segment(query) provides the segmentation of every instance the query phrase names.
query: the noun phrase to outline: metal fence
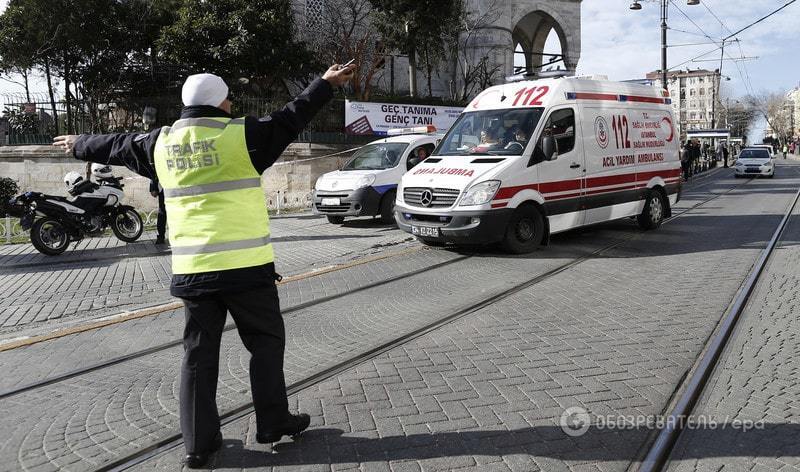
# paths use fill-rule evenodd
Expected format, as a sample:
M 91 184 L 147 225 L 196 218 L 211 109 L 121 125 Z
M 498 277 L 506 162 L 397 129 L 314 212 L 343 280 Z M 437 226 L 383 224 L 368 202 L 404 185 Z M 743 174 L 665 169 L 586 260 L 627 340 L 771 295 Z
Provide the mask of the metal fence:
M 181 103 L 174 97 L 145 97 L 129 103 L 110 103 L 94 107 L 91 113 L 86 103 L 81 101 L 73 101 L 70 105 L 69 121 L 67 121 L 67 104 L 62 100 L 56 101 L 55 108 L 46 95 L 9 94 L 3 96 L 3 109 L 0 118 L 0 145 L 39 144 L 50 144 L 55 135 L 69 133 L 135 132 L 171 124 L 180 117 Z M 375 138 L 371 136 L 353 136 L 344 133 L 344 100 L 336 99 L 325 105 L 296 140 L 302 142 L 333 144 L 363 144 Z M 234 101 L 234 114 L 261 117 L 284 107 L 285 101 L 254 97 L 242 97 Z M 149 118 L 145 125 L 145 115 Z

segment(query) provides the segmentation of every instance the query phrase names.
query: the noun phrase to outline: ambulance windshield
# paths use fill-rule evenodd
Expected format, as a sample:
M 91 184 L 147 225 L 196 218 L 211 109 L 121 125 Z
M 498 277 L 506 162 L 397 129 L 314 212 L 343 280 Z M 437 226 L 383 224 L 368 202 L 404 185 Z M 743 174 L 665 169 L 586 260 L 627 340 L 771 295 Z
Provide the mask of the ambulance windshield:
M 490 110 L 463 113 L 449 130 L 438 149 L 433 154 L 442 156 L 451 155 L 521 155 L 527 146 L 534 130 L 543 113 L 544 108 L 527 108 L 523 109 L 512 109 Z
M 396 166 L 408 145 L 407 143 L 379 143 L 365 145 L 355 152 L 352 159 L 342 168 L 343 171 L 354 170 L 376 170 L 392 168 Z

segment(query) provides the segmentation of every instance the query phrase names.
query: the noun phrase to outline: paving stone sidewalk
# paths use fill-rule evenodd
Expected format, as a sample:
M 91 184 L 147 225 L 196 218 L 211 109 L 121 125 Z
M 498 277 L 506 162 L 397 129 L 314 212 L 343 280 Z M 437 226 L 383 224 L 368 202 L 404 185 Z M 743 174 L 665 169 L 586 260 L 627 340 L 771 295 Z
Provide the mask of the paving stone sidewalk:
M 223 470 L 504 470 L 624 470 L 639 458 L 650 437 L 648 430 L 611 430 L 594 428 L 577 437 L 566 435 L 558 422 L 568 407 L 579 406 L 593 415 L 653 415 L 661 413 L 685 372 L 689 369 L 778 221 L 790 194 L 779 189 L 798 188 L 797 173 L 782 169 L 784 181 L 773 185 L 761 181 L 717 200 L 711 209 L 697 211 L 597 259 L 590 260 L 503 301 L 417 339 L 292 397 L 292 406 L 312 414 L 312 428 L 299 442 L 286 441 L 276 447 L 277 454 L 266 454 L 264 446 L 255 444 L 254 417 L 224 427 L 225 445 L 209 468 Z M 141 465 L 138 470 L 174 470 L 179 464 L 181 450 Z
M 685 430 L 672 455 L 668 471 L 730 471 L 746 470 L 769 471 L 800 471 L 800 206 L 788 224 L 782 240 L 771 258 L 727 347 L 694 412 L 698 419 L 718 423 L 716 428 Z M 745 425 L 759 428 L 746 430 Z
M 110 326 L 0 353 L 0 391 L 28 384 L 111 358 L 125 355 L 153 346 L 179 339 L 183 328 L 183 316 L 181 310 L 174 310 L 151 317 L 127 321 Z M 300 281 L 280 285 L 279 290 L 283 309 L 344 292 L 434 265 L 453 261 L 464 256 L 452 251 L 426 249 L 405 255 L 316 276 Z M 590 251 L 596 246 L 599 233 L 610 231 L 613 225 L 605 225 L 579 235 L 568 233 L 558 237 L 550 251 L 562 249 L 571 250 L 573 254 Z M 680 211 L 697 203 L 710 194 L 729 188 L 724 185 L 717 189 L 715 181 L 708 181 L 704 186 L 694 185 L 684 194 L 684 198 L 674 209 Z M 629 226 L 624 224 L 620 232 L 629 233 Z
M 77 249 L 55 258 L 49 258 L 38 253 L 29 245 L 0 246 L 0 292 L 4 294 L 0 302 L 0 338 L 10 338 L 47 331 L 63 325 L 173 300 L 168 291 L 171 277 L 169 253 L 154 245 L 151 238 L 125 246 L 114 238 L 96 238 L 81 242 Z M 307 214 L 290 217 L 275 218 L 272 225 L 277 269 L 282 275 L 293 275 L 379 253 L 389 248 L 411 247 L 412 240 L 406 233 L 369 219 L 356 219 L 342 226 L 328 224 L 324 219 Z
M 0 403 L 6 440 L 0 444 L 1 470 L 84 470 L 125 451 L 144 446 L 176 427 L 176 370 L 179 353 L 152 357 L 57 385 L 52 389 L 25 395 Z M 596 330 L 579 323 L 591 340 L 611 345 L 604 348 L 636 357 L 624 343 L 628 340 L 613 337 L 630 331 L 642 337 L 654 326 L 640 323 L 654 302 L 667 307 L 667 302 L 655 296 L 661 291 L 643 282 L 634 283 L 638 288 L 597 304 L 603 282 L 624 283 L 626 279 L 615 273 L 615 263 L 633 264 L 642 257 L 651 257 L 652 246 L 663 249 L 653 267 L 673 266 L 673 257 L 685 258 L 699 278 L 725 272 L 722 286 L 730 288 L 738 281 L 735 267 L 754 258 L 783 195 L 772 195 L 762 186 L 763 194 L 733 193 L 719 199 L 711 211 L 699 211 L 692 224 L 666 226 L 661 231 L 641 235 L 650 245 L 635 245 L 595 262 L 595 272 L 588 274 L 590 296 L 575 301 L 574 292 L 587 287 L 560 278 L 560 286 L 549 286 L 544 305 L 533 304 L 527 299 L 517 303 L 517 311 L 531 322 L 557 323 L 562 317 L 558 310 L 571 302 L 579 304 L 564 312 L 566 326 L 552 325 L 555 330 L 574 329 L 573 312 L 593 313 L 614 330 Z M 556 245 L 529 258 L 511 258 L 490 254 L 463 270 L 427 275 L 391 290 L 378 291 L 308 310 L 286 320 L 290 341 L 287 350 L 287 374 L 291 382 L 373 345 L 469 301 L 469 297 L 480 297 L 510 285 L 524 276 L 531 276 L 565 260 Z M 232 332 L 225 340 L 219 402 L 223 410 L 237 405 L 248 398 L 247 355 Z M 679 313 L 678 320 L 668 321 L 657 333 L 666 332 L 679 351 L 666 361 L 668 366 L 688 362 L 681 354 L 692 346 L 686 341 L 697 336 L 698 326 L 706 327 L 719 299 L 706 297 L 699 306 L 702 315 Z M 569 338 L 551 339 L 549 359 L 557 359 L 559 350 L 574 348 Z M 586 237 L 601 245 L 604 232 L 596 229 L 570 233 L 572 238 Z M 716 219 L 722 217 L 729 229 L 721 240 L 711 240 L 717 230 Z M 516 331 L 524 338 L 530 334 L 530 327 L 505 328 L 510 336 Z M 666 283 L 673 287 L 683 273 L 675 270 Z M 701 299 L 698 287 L 683 295 L 690 299 Z M 488 324 L 485 334 L 490 345 L 496 337 Z M 588 380 L 598 375 L 596 369 L 586 364 Z M 617 222 L 628 233 L 634 232 L 631 222 Z M 646 274 L 633 272 L 633 281 L 647 281 Z M 743 182 L 714 183 L 718 190 Z M 742 215 L 742 203 L 747 201 L 752 208 Z M 470 340 L 470 332 L 458 334 L 457 339 Z M 499 337 L 499 347 L 513 344 Z M 664 360 L 659 356 L 652 364 L 653 369 Z M 306 471 L 310 466 L 303 462 L 298 468 Z M 656 383 L 669 385 L 669 377 Z M 657 399 L 665 394 L 653 389 Z M 33 410 L 44 412 L 41 416 L 30 414 Z M 634 380 L 645 371 L 634 371 Z M 674 324 L 677 334 L 666 329 Z M 436 362 L 444 362 L 450 358 L 445 355 Z M 163 466 L 173 471 L 175 463 Z M 600 361 L 608 353 L 600 351 Z M 651 288 L 642 292 L 644 284 Z M 439 372 L 449 368 L 441 365 Z

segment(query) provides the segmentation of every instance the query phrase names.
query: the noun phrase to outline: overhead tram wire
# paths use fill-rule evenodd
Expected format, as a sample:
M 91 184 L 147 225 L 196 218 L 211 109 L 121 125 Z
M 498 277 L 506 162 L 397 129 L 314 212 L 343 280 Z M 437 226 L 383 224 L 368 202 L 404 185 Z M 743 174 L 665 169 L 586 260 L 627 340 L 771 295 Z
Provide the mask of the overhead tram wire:
M 701 2 L 706 9 L 729 34 L 734 36 L 733 40 L 735 41 L 741 57 L 745 57 L 745 54 L 741 45 L 741 41 L 737 38 L 736 38 L 734 33 L 716 14 L 709 5 L 707 1 Z M 748 94 L 753 95 L 753 90 L 752 85 L 746 63 L 745 63 L 740 66 L 738 61 L 733 61 L 736 68 Z M 744 69 L 744 75 L 742 72 L 742 66 Z

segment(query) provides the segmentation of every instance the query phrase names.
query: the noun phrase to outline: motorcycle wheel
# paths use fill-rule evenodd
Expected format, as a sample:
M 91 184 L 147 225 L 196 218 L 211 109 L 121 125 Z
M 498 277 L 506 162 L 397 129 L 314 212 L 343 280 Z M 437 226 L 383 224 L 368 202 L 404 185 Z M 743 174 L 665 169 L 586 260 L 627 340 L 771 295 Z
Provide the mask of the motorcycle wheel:
M 121 240 L 129 243 L 134 242 L 143 234 L 144 225 L 140 215 L 134 209 L 129 209 L 112 216 L 111 224 L 111 228 L 116 237 Z
M 46 217 L 35 221 L 31 229 L 30 235 L 32 243 L 37 250 L 46 255 L 52 256 L 59 255 L 65 252 L 70 242 L 70 237 L 64 225 L 55 219 Z

